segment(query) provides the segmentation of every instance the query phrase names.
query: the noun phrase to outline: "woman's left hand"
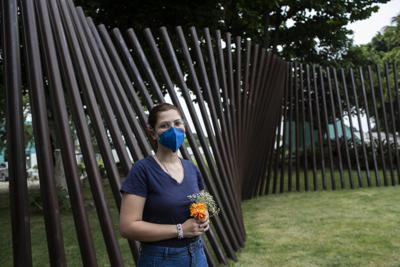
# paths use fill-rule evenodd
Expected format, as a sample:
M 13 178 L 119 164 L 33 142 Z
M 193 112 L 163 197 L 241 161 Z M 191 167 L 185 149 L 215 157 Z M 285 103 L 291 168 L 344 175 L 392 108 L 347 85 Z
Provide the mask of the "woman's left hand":
M 210 212 L 206 211 L 206 217 L 203 219 L 205 220 L 199 221 L 201 223 L 199 227 L 204 231 L 202 232 L 207 232 L 205 231 L 209 230 L 210 225 L 209 224 L 209 213 Z

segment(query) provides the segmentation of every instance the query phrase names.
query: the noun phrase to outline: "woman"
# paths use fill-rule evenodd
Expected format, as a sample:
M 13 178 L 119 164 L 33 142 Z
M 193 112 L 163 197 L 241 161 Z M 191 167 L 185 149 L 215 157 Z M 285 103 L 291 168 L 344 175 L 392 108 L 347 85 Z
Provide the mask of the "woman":
M 135 162 L 127 178 L 121 186 L 122 198 L 120 217 L 120 227 L 121 235 L 128 239 L 141 241 L 140 253 L 137 265 L 142 266 L 208 266 L 205 255 L 202 241 L 199 237 L 209 229 L 209 214 L 202 222 L 190 217 L 189 208 L 191 203 L 187 196 L 192 194 L 201 192 L 204 188 L 201 174 L 197 168 L 191 161 L 178 158 L 177 151 L 184 141 L 185 127 L 180 111 L 174 106 L 165 102 L 153 108 L 150 112 L 148 119 L 149 129 L 152 142 L 157 142 L 157 150 L 154 156 L 150 156 Z

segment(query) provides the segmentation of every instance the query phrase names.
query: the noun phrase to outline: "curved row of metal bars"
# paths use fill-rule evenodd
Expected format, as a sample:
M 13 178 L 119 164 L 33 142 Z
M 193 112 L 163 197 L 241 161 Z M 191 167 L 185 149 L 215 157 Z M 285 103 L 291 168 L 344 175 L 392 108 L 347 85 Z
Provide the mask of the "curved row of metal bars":
M 291 63 L 290 67 L 289 90 L 285 92 L 281 113 L 281 121 L 277 126 L 277 136 L 272 153 L 270 153 L 268 173 L 261 194 L 292 191 L 324 190 L 342 188 L 355 188 L 386 185 L 395 185 L 399 184 L 400 166 L 400 138 L 399 134 L 400 118 L 400 101 L 398 71 L 396 63 L 385 62 L 383 69 L 378 65 L 345 70 L 341 69 L 329 68 Z
M 121 199 L 119 187 L 134 161 L 151 154 L 154 149 L 147 139 L 146 127 L 148 110 L 158 103 L 171 102 L 184 111 L 184 120 L 188 122 L 187 143 L 180 150 L 182 157 L 195 161 L 204 178 L 207 191 L 214 195 L 223 212 L 212 220 L 212 228 L 206 234 L 206 254 L 210 267 L 236 259 L 236 253 L 245 243 L 246 237 L 240 201 L 260 195 L 287 191 L 322 190 L 398 184 L 400 171 L 399 145 L 400 105 L 398 73 L 396 64 L 385 63 L 383 73 L 378 66 L 346 70 L 284 62 L 250 40 L 246 40 L 216 31 L 176 28 L 170 31 L 163 27 L 155 31 L 148 29 L 139 34 L 130 28 L 124 34 L 118 29 L 108 29 L 103 25 L 97 25 L 69 0 L 11 0 L 2 2 L 5 80 L 7 99 L 7 137 L 10 184 L 10 202 L 14 266 L 32 266 L 27 179 L 26 175 L 22 91 L 28 92 L 29 96 L 43 205 L 49 260 L 51 266 L 66 266 L 68 262 L 66 255 L 54 176 L 53 149 L 60 148 L 83 266 L 98 266 L 92 230 L 89 224 L 75 153 L 81 153 L 111 267 L 124 265 L 118 233 L 114 228 L 104 185 L 111 188 L 114 204 L 119 210 Z M 138 242 L 128 241 L 134 261 L 138 256 Z M 104 184 L 97 161 L 99 156 L 104 163 L 107 180 Z
M 118 241 L 118 233 L 114 229 L 96 157 L 101 156 L 116 206 L 120 206 L 121 197 L 119 192 L 120 182 L 128 172 L 133 162 L 152 153 L 153 148 L 146 138 L 146 113 L 156 104 L 168 100 L 185 112 L 183 117 L 189 124 L 187 131 L 188 144 L 180 149 L 181 156 L 195 161 L 204 177 L 206 188 L 216 199 L 223 212 L 212 220 L 212 228 L 206 234 L 207 241 L 206 254 L 210 267 L 236 258 L 236 253 L 244 244 L 246 237 L 240 204 L 243 199 L 256 195 L 267 171 L 267 157 L 272 147 L 279 118 L 282 97 L 288 82 L 288 64 L 250 41 L 206 29 L 200 32 L 193 27 L 185 31 L 180 26 L 170 31 L 163 27 L 156 31 L 145 29 L 140 39 L 132 28 L 123 35 L 118 29 L 109 30 L 103 25 L 97 25 L 69 0 L 11 0 L 2 2 L 5 71 L 7 96 L 7 133 L 10 186 L 10 198 L 14 266 L 31 266 L 32 262 L 23 130 L 22 91 L 28 91 L 31 109 L 49 256 L 51 266 L 66 266 L 67 262 L 55 182 L 52 152 L 55 146 L 60 148 L 83 266 L 97 266 L 96 251 L 84 203 L 84 197 L 76 157 L 76 141 L 81 153 L 111 266 L 124 266 L 123 259 Z M 134 260 L 138 258 L 138 242 L 128 241 Z

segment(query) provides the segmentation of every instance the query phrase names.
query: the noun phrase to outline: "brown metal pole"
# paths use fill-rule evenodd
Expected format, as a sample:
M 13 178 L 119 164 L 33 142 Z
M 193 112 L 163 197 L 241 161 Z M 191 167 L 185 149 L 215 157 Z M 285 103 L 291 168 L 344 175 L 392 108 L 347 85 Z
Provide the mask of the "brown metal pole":
M 94 250 L 94 246 L 90 231 L 87 215 L 84 206 L 83 196 L 75 157 L 74 148 L 69 126 L 67 109 L 63 91 L 64 87 L 62 81 L 57 52 L 50 20 L 50 16 L 47 4 L 45 0 L 36 1 L 37 16 L 39 19 L 40 39 L 43 45 L 43 52 L 47 70 L 46 75 L 49 81 L 49 89 L 53 115 L 55 120 L 55 126 L 57 137 L 60 143 L 64 169 L 73 213 L 78 240 L 79 242 L 82 261 L 85 266 L 95 266 L 97 262 Z
M 393 146 L 396 160 L 397 172 L 397 178 L 394 179 L 395 184 L 399 183 L 398 177 L 400 174 L 400 166 L 399 153 L 397 145 L 396 126 L 396 121 L 394 111 L 392 95 L 390 84 L 389 69 L 388 62 L 385 62 L 385 70 L 386 86 L 387 94 L 389 102 L 390 110 L 390 116 L 391 122 L 393 138 Z
M 311 84 L 310 71 L 310 67 L 307 63 L 306 67 L 307 91 L 308 108 L 309 112 L 310 124 L 310 133 L 311 151 L 312 157 L 313 179 L 313 189 L 315 192 L 318 188 L 318 180 L 316 154 L 315 142 L 314 133 L 314 120 L 312 98 L 311 94 L 312 92 Z
M 5 84 L 7 105 L 6 110 L 7 118 L 6 123 L 9 182 L 10 210 L 11 214 L 12 242 L 14 266 L 32 266 L 32 260 L 30 230 L 30 219 L 28 209 L 28 197 L 26 167 L 25 156 L 23 116 L 22 109 L 22 91 L 21 72 L 20 43 L 19 39 L 18 12 L 17 1 L 11 0 L 2 2 L 3 34 Z
M 395 119 L 400 117 L 400 97 L 398 80 L 397 65 L 394 61 L 392 64 L 393 74 L 394 89 L 397 105 L 397 112 Z M 397 136 L 397 129 L 395 129 L 395 133 Z M 400 173 L 398 170 L 398 175 L 400 175 Z M 398 126 L 400 123 L 400 121 L 398 125 L 397 123 Z
M 295 98 L 295 128 L 296 144 L 295 148 L 296 160 L 296 191 L 300 191 L 300 145 L 299 114 L 299 95 L 298 97 L 299 91 L 299 77 L 298 79 L 299 74 L 299 70 L 298 63 L 294 63 L 294 78 Z
M 65 37 L 65 33 L 61 23 L 63 22 L 55 1 L 51 1 L 49 6 L 50 16 L 50 20 L 55 30 L 55 43 L 60 54 L 60 62 L 61 72 L 66 90 L 66 95 L 79 140 L 85 166 L 97 213 L 110 261 L 112 265 L 122 265 L 122 257 L 114 231 L 104 192 L 102 184 L 100 171 L 98 166 L 93 148 L 91 144 L 91 139 L 82 102 L 80 98 L 80 94 L 73 67 L 73 65 Z M 68 24 L 72 30 L 72 21 L 68 20 L 63 23 Z M 71 17 L 63 17 L 68 19 Z
M 337 97 L 338 109 L 339 107 L 340 121 L 341 125 L 343 142 L 345 147 L 346 159 L 348 170 L 348 176 L 351 190 L 352 189 L 354 189 L 354 183 L 352 173 L 352 166 L 347 138 L 346 127 L 344 123 L 343 114 L 344 116 L 342 105 L 342 101 L 341 95 L 339 91 L 339 85 L 337 77 L 337 73 L 335 68 L 333 68 L 333 72 L 335 88 L 335 92 Z
M 360 115 L 360 110 L 358 102 L 358 95 L 356 90 L 356 86 L 354 76 L 353 69 L 350 69 L 350 75 L 352 87 L 354 98 L 357 120 L 358 120 L 359 130 L 363 152 L 365 168 L 366 173 L 367 177 L 367 182 L 368 186 L 371 186 L 371 177 L 370 173 L 368 160 L 367 155 L 362 127 Z
M 33 128 L 35 139 L 35 146 L 38 162 L 41 198 L 42 198 L 44 219 L 46 231 L 47 247 L 49 252 L 50 266 L 66 266 L 66 261 L 64 248 L 63 235 L 61 227 L 60 212 L 57 198 L 55 182 L 53 178 L 54 173 L 53 160 L 50 141 L 46 97 L 44 90 L 42 67 L 39 47 L 38 32 L 35 16 L 33 2 L 32 0 L 26 0 L 22 2 L 21 12 L 23 16 L 23 25 L 25 41 L 25 52 L 28 80 L 28 88 L 30 88 L 30 99 Z
M 341 151 L 338 134 L 337 124 L 336 111 L 335 104 L 333 96 L 332 84 L 331 80 L 332 81 L 330 73 L 330 68 L 326 69 L 327 74 L 328 86 L 328 90 L 330 98 L 331 106 L 332 118 L 334 131 L 334 135 L 336 147 L 336 152 L 338 156 L 338 159 L 339 171 L 341 188 L 345 188 L 344 181 L 343 167 Z
M 355 138 L 353 127 L 352 116 L 351 108 L 347 89 L 347 85 L 345 75 L 344 68 L 340 69 L 341 73 L 340 72 L 342 79 L 342 84 L 345 95 L 346 107 L 347 114 L 349 119 L 351 136 L 353 145 L 354 152 L 355 156 L 357 173 L 358 177 L 358 181 L 359 187 L 362 187 L 362 180 L 360 167 L 359 160 L 357 145 Z
M 322 184 L 323 190 L 327 189 L 326 183 L 325 170 L 325 164 L 324 151 L 323 142 L 322 131 L 320 115 L 319 96 L 318 94 L 319 88 L 317 85 L 318 79 L 318 74 L 317 74 L 315 65 L 312 65 L 312 72 L 314 84 L 315 94 L 315 103 L 317 119 L 318 136 L 319 148 L 320 156 L 321 160 L 321 164 Z
M 372 99 L 372 101 L 375 117 L 374 117 L 376 125 L 378 140 L 378 144 L 379 150 L 381 157 L 382 169 L 384 180 L 384 185 L 387 186 L 388 184 L 386 173 L 386 165 L 384 153 L 383 142 L 381 136 L 381 132 L 380 120 L 376 102 L 375 91 L 374 82 L 373 84 L 372 70 L 370 66 L 368 66 L 368 69 L 369 83 Z
M 294 73 L 293 68 L 294 68 L 293 63 L 289 63 L 289 79 L 290 83 L 289 92 L 289 141 L 288 156 L 289 154 L 288 163 L 288 191 L 290 192 L 292 189 L 292 140 L 293 126 L 292 128 L 293 122 L 293 108 L 295 104 L 293 102 L 293 93 L 295 89 L 293 74 Z
M 375 175 L 376 181 L 376 186 L 380 186 L 381 182 L 380 181 L 379 169 L 376 157 L 375 147 L 374 140 L 372 133 L 370 118 L 369 107 L 367 98 L 365 90 L 364 79 L 362 67 L 359 67 L 359 72 L 361 83 L 361 87 L 364 105 L 365 109 L 365 113 L 367 118 L 367 124 L 370 141 L 371 151 L 372 155 L 372 159 L 374 166 Z
M 319 69 L 320 83 L 321 87 L 322 103 L 323 112 L 325 125 L 327 141 L 328 145 L 328 154 L 330 162 L 331 185 L 333 191 L 334 190 L 336 189 L 336 184 L 334 172 L 335 170 L 333 160 L 332 146 L 331 144 L 329 126 L 329 120 L 327 110 L 326 94 L 325 90 L 324 79 L 323 70 L 321 66 Z
M 391 181 L 392 185 L 395 185 L 395 178 L 393 162 L 392 150 L 390 144 L 389 133 L 389 129 L 387 119 L 386 106 L 385 108 L 386 103 L 383 91 L 380 69 L 378 65 L 376 65 L 376 69 L 378 81 L 378 86 L 379 91 L 378 92 L 381 102 L 384 123 L 385 133 L 385 138 L 389 159 L 390 172 L 391 176 Z
M 305 124 L 307 120 L 306 116 L 305 107 L 304 86 L 304 73 L 303 64 L 300 64 L 299 73 L 300 71 L 300 96 L 301 106 L 302 114 L 301 112 L 302 118 L 302 140 L 303 146 L 302 148 L 304 161 L 303 159 L 304 177 L 303 175 L 304 183 L 304 187 L 305 191 L 309 191 L 309 187 L 308 166 L 308 157 L 307 152 L 306 135 L 306 131 Z

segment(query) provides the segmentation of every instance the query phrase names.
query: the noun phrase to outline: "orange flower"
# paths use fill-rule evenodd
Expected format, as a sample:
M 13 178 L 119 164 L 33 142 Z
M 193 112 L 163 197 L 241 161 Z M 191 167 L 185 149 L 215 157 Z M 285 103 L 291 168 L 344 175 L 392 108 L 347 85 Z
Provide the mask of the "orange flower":
M 202 221 L 206 218 L 207 206 L 205 203 L 201 202 L 197 203 L 192 203 L 190 207 L 190 216 L 191 216 L 201 221 Z

